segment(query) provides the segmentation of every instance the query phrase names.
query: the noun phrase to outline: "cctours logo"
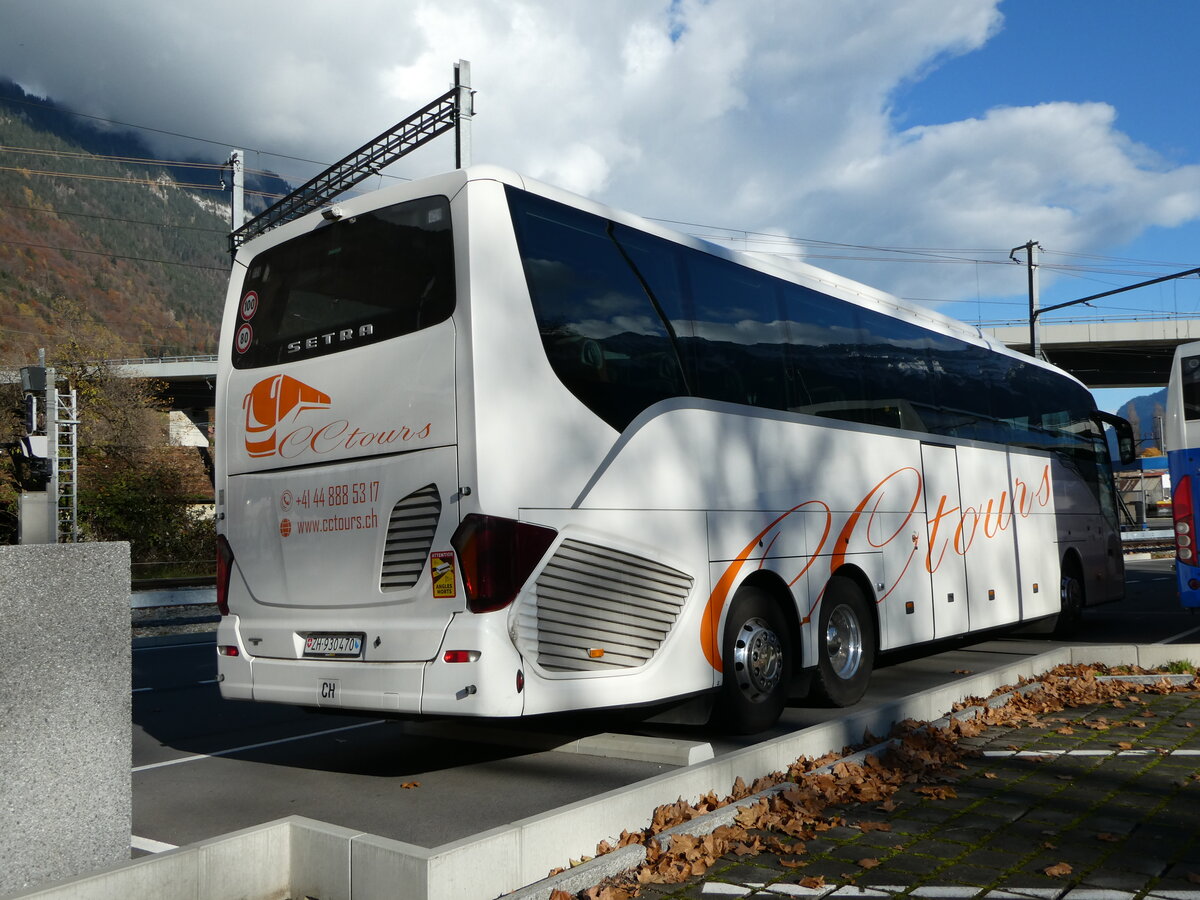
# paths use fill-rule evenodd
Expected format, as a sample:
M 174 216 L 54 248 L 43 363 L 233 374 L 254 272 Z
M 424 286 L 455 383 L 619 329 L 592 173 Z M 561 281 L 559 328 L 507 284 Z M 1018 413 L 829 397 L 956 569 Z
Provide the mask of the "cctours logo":
M 353 450 L 427 439 L 432 431 L 432 422 L 416 427 L 404 425 L 378 430 L 369 430 L 352 425 L 347 419 L 320 417 L 313 413 L 333 408 L 331 396 L 288 375 L 275 375 L 256 383 L 244 397 L 245 425 L 244 445 L 248 456 L 255 458 L 279 457 L 292 460 L 307 454 L 323 455 L 339 450 Z

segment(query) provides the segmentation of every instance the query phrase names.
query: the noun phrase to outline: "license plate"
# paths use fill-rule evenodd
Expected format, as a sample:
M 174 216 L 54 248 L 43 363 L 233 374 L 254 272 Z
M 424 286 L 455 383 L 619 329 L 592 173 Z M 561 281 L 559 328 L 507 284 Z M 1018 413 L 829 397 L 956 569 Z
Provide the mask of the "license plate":
M 330 658 L 356 658 L 361 656 L 364 636 L 360 634 L 332 634 L 311 634 L 306 637 L 303 655 L 307 657 Z

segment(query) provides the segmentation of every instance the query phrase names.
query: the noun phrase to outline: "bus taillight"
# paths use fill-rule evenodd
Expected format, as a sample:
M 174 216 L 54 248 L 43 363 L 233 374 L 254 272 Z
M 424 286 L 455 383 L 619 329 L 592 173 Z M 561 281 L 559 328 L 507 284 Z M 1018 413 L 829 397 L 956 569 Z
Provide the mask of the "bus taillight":
M 1178 479 L 1173 492 L 1172 499 L 1177 560 L 1195 566 L 1196 555 L 1195 536 L 1195 522 L 1191 488 L 1190 484 L 1191 476 L 1184 476 Z
M 471 514 L 465 517 L 450 541 L 458 556 L 469 610 L 475 613 L 491 612 L 508 606 L 553 542 L 557 532 L 553 529 L 498 517 Z
M 224 535 L 217 536 L 216 585 L 216 595 L 218 610 L 223 617 L 229 615 L 228 592 L 234 557 L 231 547 Z

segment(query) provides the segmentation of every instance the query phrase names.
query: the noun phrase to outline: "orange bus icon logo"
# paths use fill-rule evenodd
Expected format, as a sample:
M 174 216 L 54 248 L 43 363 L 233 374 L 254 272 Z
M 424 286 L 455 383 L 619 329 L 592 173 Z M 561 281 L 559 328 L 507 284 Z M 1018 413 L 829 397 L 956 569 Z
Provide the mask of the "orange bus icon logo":
M 275 455 L 278 449 L 277 427 L 307 410 L 324 409 L 331 407 L 331 398 L 326 394 L 287 375 L 277 375 L 255 384 L 243 399 L 243 408 L 246 412 L 245 425 L 245 448 L 250 457 L 267 457 Z

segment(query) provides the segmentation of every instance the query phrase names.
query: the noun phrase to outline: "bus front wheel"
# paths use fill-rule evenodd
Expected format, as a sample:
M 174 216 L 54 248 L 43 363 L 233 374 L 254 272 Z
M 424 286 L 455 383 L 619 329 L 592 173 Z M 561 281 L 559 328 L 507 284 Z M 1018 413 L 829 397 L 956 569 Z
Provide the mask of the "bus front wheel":
M 867 602 L 858 586 L 848 578 L 835 576 L 829 580 L 822 602 L 819 619 L 817 672 L 811 692 L 813 699 L 825 705 L 843 707 L 856 703 L 865 693 L 873 667 L 876 643 L 873 621 Z
M 750 734 L 770 728 L 779 718 L 786 702 L 791 675 L 792 653 L 790 632 L 781 610 L 768 593 L 756 587 L 745 586 L 737 592 L 728 614 L 722 647 L 723 663 L 723 679 L 713 721 L 725 730 L 736 734 Z

